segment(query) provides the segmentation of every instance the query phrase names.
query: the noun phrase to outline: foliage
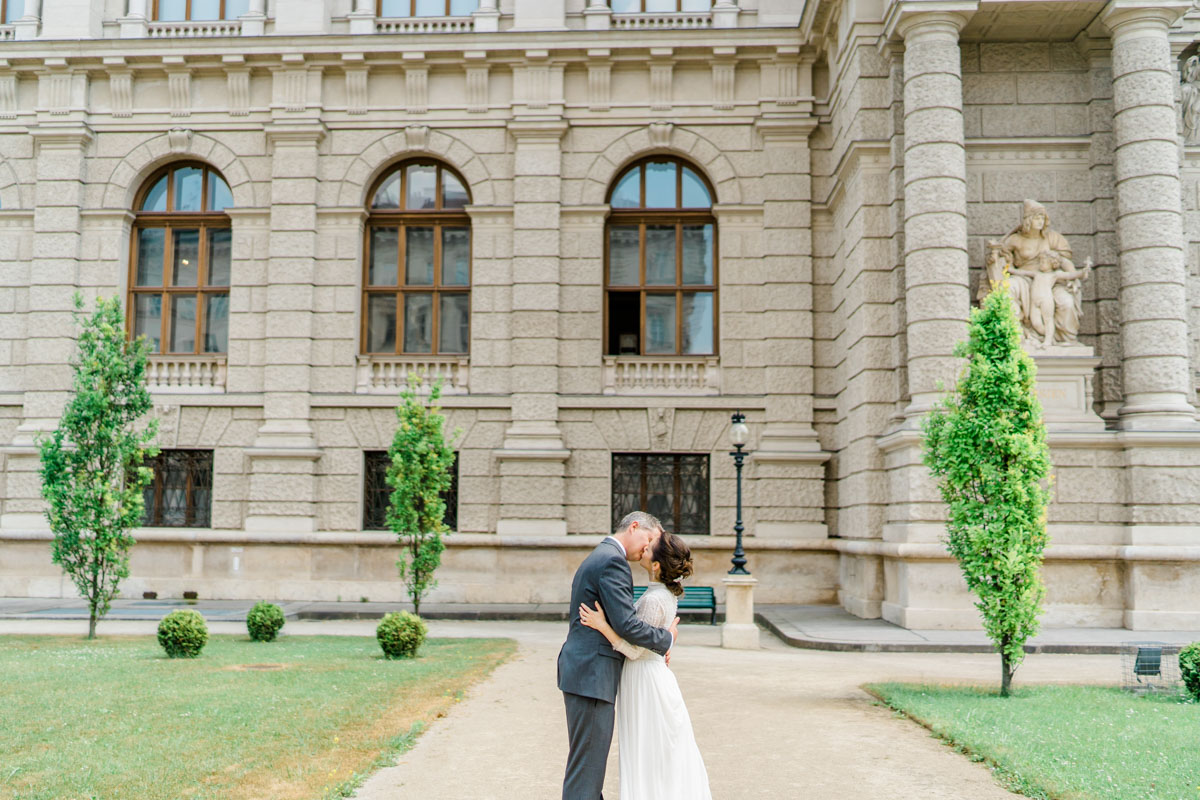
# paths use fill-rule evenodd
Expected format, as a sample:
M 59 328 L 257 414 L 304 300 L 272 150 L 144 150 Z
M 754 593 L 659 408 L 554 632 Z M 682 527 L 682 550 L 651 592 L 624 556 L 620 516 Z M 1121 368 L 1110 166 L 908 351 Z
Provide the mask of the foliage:
M 47 503 L 46 515 L 53 535 L 52 561 L 62 567 L 89 605 L 89 638 L 94 638 L 97 620 L 106 614 L 121 582 L 129 573 L 129 552 L 135 542 L 129 531 L 140 524 L 143 514 L 143 488 L 153 477 L 150 469 L 142 465 L 144 457 L 158 453 L 150 444 L 157 432 L 156 420 L 138 432 L 135 426 L 153 404 L 144 383 L 149 346 L 143 337 L 128 341 L 119 298 L 99 299 L 90 318 L 82 315 L 83 299 L 75 294 L 75 319 L 80 328 L 77 354 L 72 363 L 74 372 L 73 391 L 56 430 L 40 442 L 42 494 Z
M 1023 659 L 1025 641 L 1037 631 L 1044 589 L 1039 571 L 1046 542 L 1046 509 L 1050 494 L 1043 484 L 1049 476 L 1050 462 L 1040 404 L 1034 392 L 1036 367 L 1021 347 L 1021 328 L 1006 284 L 997 286 L 971 315 L 968 341 L 957 346 L 956 354 L 968 362 L 954 394 L 935 407 L 924 422 L 925 444 L 924 462 L 937 478 L 941 494 L 948 507 L 947 546 L 958 562 L 969 589 L 975 594 L 985 629 L 1002 657 L 1001 695 L 1008 695 L 1013 672 Z
M 418 616 L 405 611 L 390 613 L 384 616 L 377 628 L 376 637 L 387 659 L 413 658 L 424 641 L 427 634 L 427 627 L 424 621 Z
M 213 635 L 199 659 L 165 660 L 154 636 L 113 636 L 87 642 L 76 636 L 0 636 L 0 796 L 5 800 L 122 799 L 151 800 L 288 800 L 345 796 L 331 793 L 360 780 L 414 741 L 412 734 L 454 705 L 455 699 L 515 653 L 515 642 L 502 639 L 430 639 L 418 659 L 395 661 L 380 659 L 378 645 L 370 636 L 287 636 L 271 644 L 269 661 L 280 669 L 245 669 L 263 662 L 264 647 L 241 634 Z
M 407 387 L 400 394 L 401 403 L 396 409 L 398 426 L 388 453 L 391 462 L 387 472 L 387 483 L 392 489 L 386 520 L 389 529 L 397 535 L 402 547 L 401 557 L 396 564 L 417 613 L 423 596 L 437 586 L 433 576 L 440 563 L 444 545 L 442 538 L 450 529 L 444 524 L 445 504 L 442 496 L 450 487 L 454 452 L 444 433 L 444 418 L 436 404 L 440 396 L 440 382 L 434 382 L 427 406 L 417 398 L 420 376 L 410 373 Z
M 1157 695 L 1137 696 L 1117 688 L 1094 686 L 1023 686 L 1004 699 L 987 687 L 892 684 L 869 685 L 866 689 L 955 747 L 972 760 L 987 762 L 995 775 L 1007 788 L 1030 797 L 1081 800 L 1177 800 L 1200 797 L 1196 778 L 1200 773 L 1200 715 L 1196 705 L 1180 698 Z
M 278 633 L 285 623 L 284 613 L 279 606 L 265 601 L 260 601 L 247 614 L 247 626 L 250 637 L 253 641 L 268 642 L 273 641 Z
M 1186 691 L 1195 701 L 1200 702 L 1200 642 L 1194 642 L 1181 649 L 1178 660 L 1181 677 Z
M 171 612 L 162 619 L 157 630 L 157 640 L 170 658 L 196 658 L 208 642 L 208 631 L 205 621 L 200 613 L 192 609 L 178 609 Z

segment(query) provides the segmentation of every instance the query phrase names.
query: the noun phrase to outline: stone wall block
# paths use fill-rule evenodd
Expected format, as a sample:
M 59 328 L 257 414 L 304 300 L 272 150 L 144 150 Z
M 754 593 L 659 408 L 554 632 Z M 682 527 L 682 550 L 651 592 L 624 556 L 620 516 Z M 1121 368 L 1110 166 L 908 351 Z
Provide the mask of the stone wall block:
M 936 318 L 925 320 L 910 320 L 909 325 L 914 334 L 909 340 L 910 371 L 912 360 L 928 357 L 944 357 L 948 362 L 961 363 L 945 352 L 945 343 L 958 341 L 965 337 L 966 329 L 966 321 L 952 317 L 953 309 L 937 309 Z M 965 318 L 968 301 L 966 286 L 961 289 L 961 298 L 957 305 L 962 309 L 961 314 Z M 947 386 L 954 385 L 947 382 Z
M 1118 141 L 1127 142 L 1120 147 L 1119 157 L 1115 157 L 1115 180 L 1119 182 L 1147 175 L 1178 175 L 1177 143 L 1169 138 L 1147 139 L 1143 138 L 1142 129 L 1133 126 L 1122 129 L 1119 124 L 1116 134 Z M 1169 161 L 1166 157 L 1169 152 L 1171 156 Z M 1132 140 L 1128 136 L 1138 137 Z
M 1051 69 L 1051 53 L 1049 43 L 1041 42 L 1017 43 L 985 43 L 980 44 L 980 67 L 983 72 L 997 72 L 1001 73 L 1046 71 Z
M 1118 111 L 1114 118 L 1114 128 L 1118 142 L 1122 142 L 1127 147 L 1136 142 L 1150 142 L 1155 141 L 1175 145 L 1176 141 L 1174 131 L 1176 113 L 1173 105 L 1144 104 L 1131 107 Z M 1177 156 L 1173 163 L 1178 164 Z
M 1111 67 L 1114 81 L 1129 73 L 1147 71 L 1171 72 L 1170 49 L 1163 47 L 1163 40 L 1155 36 L 1138 38 L 1128 38 L 1112 49 Z
M 1085 103 L 1092 99 L 1086 73 L 1044 72 L 1046 73 L 1021 73 L 1016 76 L 1017 102 L 1024 104 L 1057 103 Z
M 1054 136 L 1056 129 L 1055 110 L 1052 105 L 1020 105 L 1006 106 L 983 106 L 981 110 L 981 134 L 986 137 L 1048 136 Z
M 963 102 L 967 104 L 1013 104 L 1017 102 L 1017 86 L 1016 77 L 1009 73 L 983 73 L 969 74 L 963 73 L 962 80 Z

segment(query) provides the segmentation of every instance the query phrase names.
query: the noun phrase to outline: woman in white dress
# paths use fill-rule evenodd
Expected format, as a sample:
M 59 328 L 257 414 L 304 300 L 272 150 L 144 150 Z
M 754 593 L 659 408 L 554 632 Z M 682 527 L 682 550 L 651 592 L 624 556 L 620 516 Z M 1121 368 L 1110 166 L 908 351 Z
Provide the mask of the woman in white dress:
M 660 654 L 627 643 L 614 632 L 598 603 L 596 609 L 580 606 L 581 623 L 601 632 L 614 648 L 626 656 L 616 703 L 619 750 L 619 783 L 621 800 L 711 800 L 706 770 L 695 740 L 690 718 L 675 677 Z M 666 627 L 675 616 L 678 596 L 683 594 L 682 582 L 693 570 L 690 550 L 679 536 L 664 532 L 652 548 L 647 548 L 640 563 L 650 576 L 649 587 L 635 605 L 636 616 L 651 626 Z

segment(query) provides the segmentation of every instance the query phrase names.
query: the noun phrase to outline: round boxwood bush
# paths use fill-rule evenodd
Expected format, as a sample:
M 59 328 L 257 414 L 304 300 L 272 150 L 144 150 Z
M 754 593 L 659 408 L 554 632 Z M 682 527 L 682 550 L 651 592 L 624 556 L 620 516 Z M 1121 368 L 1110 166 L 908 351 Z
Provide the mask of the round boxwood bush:
M 1188 694 L 1200 703 L 1200 642 L 1194 642 L 1181 649 L 1178 658 L 1181 677 Z
M 386 614 L 377 628 L 376 637 L 387 659 L 413 658 L 426 637 L 427 627 L 420 617 L 405 611 Z
M 160 623 L 157 632 L 157 639 L 170 658 L 196 658 L 208 641 L 208 632 L 206 624 L 200 613 L 191 609 L 181 609 L 170 612 Z
M 277 605 L 264 601 L 256 604 L 247 614 L 247 626 L 250 637 L 253 641 L 268 642 L 273 641 L 279 631 L 285 624 L 285 618 L 282 609 Z

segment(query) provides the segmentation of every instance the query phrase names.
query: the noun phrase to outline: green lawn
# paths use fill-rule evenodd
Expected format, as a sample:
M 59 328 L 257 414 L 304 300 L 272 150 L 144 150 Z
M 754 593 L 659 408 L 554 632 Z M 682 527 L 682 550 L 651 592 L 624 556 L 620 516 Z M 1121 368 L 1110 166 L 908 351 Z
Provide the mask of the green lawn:
M 868 690 L 975 759 L 988 761 L 1006 787 L 1031 797 L 1058 800 L 1200 800 L 1200 705 L 1172 697 L 1138 697 L 1114 688 L 1071 686 L 1022 687 L 1005 700 L 993 689 L 887 683 L 868 686 Z
M 385 661 L 373 637 L 285 637 L 273 643 L 253 643 L 246 637 L 214 636 L 198 660 L 167 660 L 153 637 L 107 637 L 91 642 L 75 637 L 3 636 L 0 641 L 0 798 L 7 800 L 162 800 L 181 798 L 303 800 L 338 797 L 389 756 L 410 746 L 422 727 L 445 711 L 470 686 L 515 652 L 515 642 L 501 639 L 429 640 L 415 660 Z M 245 669 L 263 664 L 281 665 L 283 669 Z

